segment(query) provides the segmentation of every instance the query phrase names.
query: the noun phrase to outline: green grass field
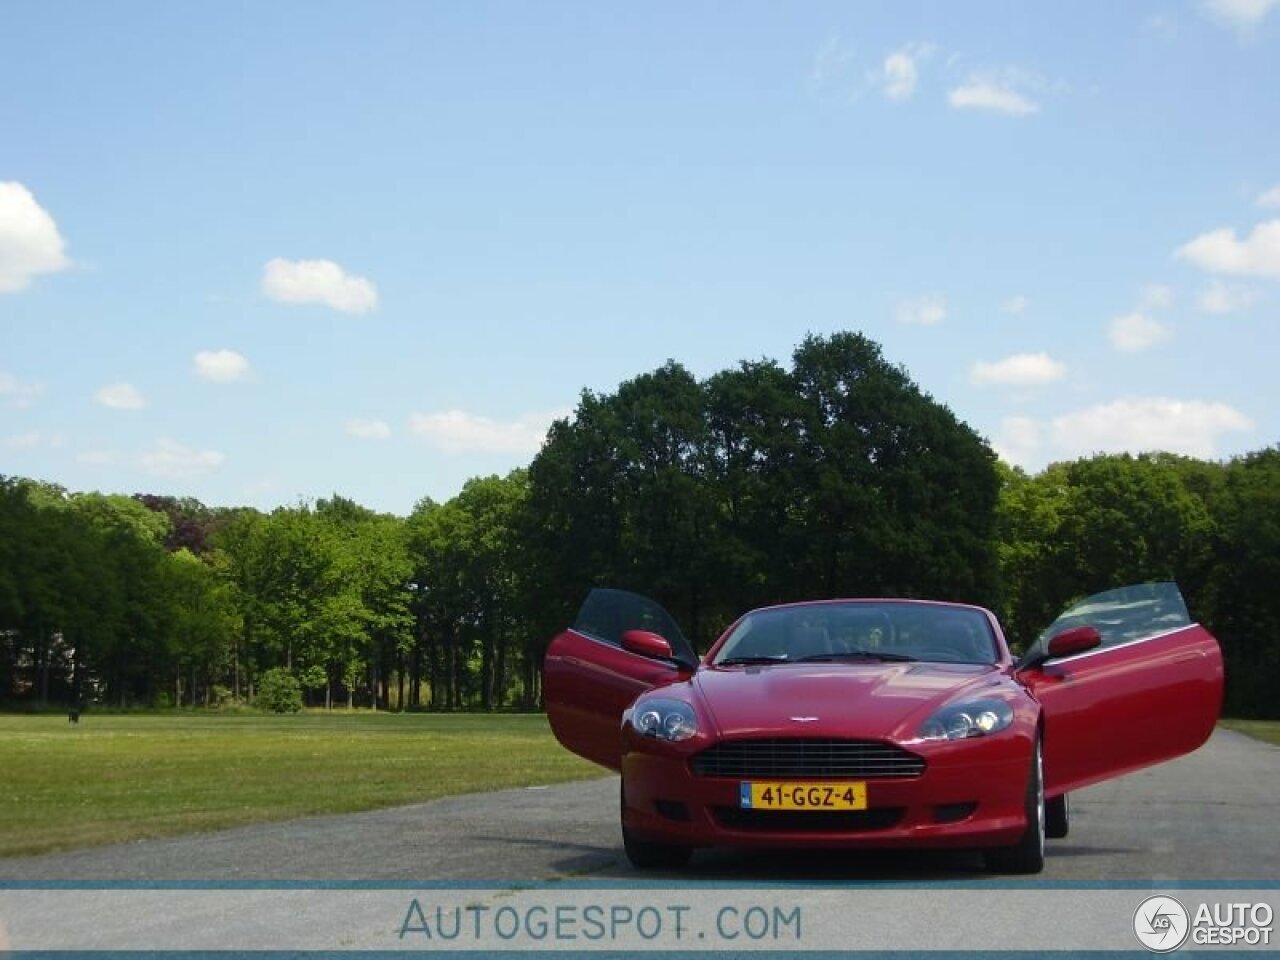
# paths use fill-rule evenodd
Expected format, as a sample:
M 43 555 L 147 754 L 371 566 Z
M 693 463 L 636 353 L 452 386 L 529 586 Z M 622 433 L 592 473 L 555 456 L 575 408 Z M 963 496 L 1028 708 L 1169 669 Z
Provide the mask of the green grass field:
M 1228 719 L 1224 719 L 1220 721 L 1221 726 L 1231 729 L 1273 744 L 1280 745 L 1280 721 L 1271 721 Z
M 441 715 L 308 712 L 297 716 L 224 715 L 177 712 L 140 715 L 114 715 L 89 712 L 77 727 L 68 724 L 65 715 L 0 716 L 0 856 L 11 856 L 222 828 L 246 823 L 391 806 L 469 792 L 559 782 L 601 774 L 602 770 L 569 754 L 553 739 L 543 715 Z
M 586 778 L 603 771 L 569 754 L 555 742 L 542 715 L 311 713 L 292 716 L 171 712 L 151 714 L 86 714 L 79 726 L 68 725 L 64 715 L 0 716 L 0 856 L 12 856 L 184 833 L 315 814 L 350 812 L 428 800 L 449 795 Z M 1280 745 L 1280 722 L 1223 719 L 1222 726 Z

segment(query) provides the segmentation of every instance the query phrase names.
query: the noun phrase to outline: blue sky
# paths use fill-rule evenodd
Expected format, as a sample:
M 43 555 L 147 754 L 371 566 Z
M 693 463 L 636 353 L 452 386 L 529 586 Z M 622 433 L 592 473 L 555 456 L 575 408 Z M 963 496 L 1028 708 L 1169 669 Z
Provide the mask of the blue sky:
M 528 463 L 551 417 L 571 411 L 582 388 L 604 391 L 673 357 L 701 376 L 762 355 L 785 361 L 805 334 L 860 329 L 1012 461 L 1030 469 L 1095 451 L 1165 449 L 1219 459 L 1280 440 L 1280 0 L 1143 3 L 345 3 L 15 2 L 5 4 L 0 37 L 0 473 L 38 477 L 76 489 L 166 492 L 265 508 L 338 492 L 378 509 L 405 514 L 422 495 L 447 500 L 467 478 Z

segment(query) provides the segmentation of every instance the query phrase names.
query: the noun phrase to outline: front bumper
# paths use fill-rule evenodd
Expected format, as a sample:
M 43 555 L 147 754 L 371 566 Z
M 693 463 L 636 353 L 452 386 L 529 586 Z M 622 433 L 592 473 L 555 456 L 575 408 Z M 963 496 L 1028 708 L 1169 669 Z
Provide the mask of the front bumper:
M 1013 845 L 1026 828 L 1025 801 L 1034 735 L 1014 729 L 989 737 L 961 741 L 903 744 L 927 761 L 919 776 L 866 779 L 868 810 L 848 813 L 807 812 L 799 815 L 769 811 L 744 811 L 739 807 L 740 786 L 744 779 L 695 775 L 690 768 L 690 752 L 674 749 L 670 744 L 637 736 L 627 736 L 623 761 L 622 824 L 637 837 L 654 842 L 698 846 L 891 848 L 895 847 L 975 847 Z

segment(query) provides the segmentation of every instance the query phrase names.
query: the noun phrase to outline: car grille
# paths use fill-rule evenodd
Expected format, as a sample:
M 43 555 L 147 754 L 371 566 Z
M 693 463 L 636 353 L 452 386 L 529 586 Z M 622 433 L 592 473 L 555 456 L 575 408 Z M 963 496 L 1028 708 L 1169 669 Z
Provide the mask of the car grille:
M 918 777 L 926 767 L 924 759 L 895 745 L 878 741 L 831 739 L 771 738 L 721 742 L 693 757 L 690 766 L 697 776 L 745 778 L 820 777 L 869 779 L 895 777 Z
M 744 809 L 733 807 L 715 807 L 712 811 L 717 822 L 725 828 L 744 831 L 775 832 L 810 832 L 849 833 L 888 829 L 898 825 L 905 812 L 905 807 L 889 807 L 858 811 L 777 811 Z

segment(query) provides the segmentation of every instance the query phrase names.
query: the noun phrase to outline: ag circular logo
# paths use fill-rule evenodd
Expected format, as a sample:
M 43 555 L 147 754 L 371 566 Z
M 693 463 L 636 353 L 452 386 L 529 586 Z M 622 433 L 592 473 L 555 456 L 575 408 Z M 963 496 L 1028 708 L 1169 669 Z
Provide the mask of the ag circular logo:
M 1190 919 L 1186 910 L 1178 900 L 1170 896 L 1156 895 L 1148 898 L 1139 905 L 1134 915 L 1133 924 L 1135 934 L 1142 945 L 1149 950 L 1158 953 L 1171 952 L 1183 944 L 1188 936 Z

